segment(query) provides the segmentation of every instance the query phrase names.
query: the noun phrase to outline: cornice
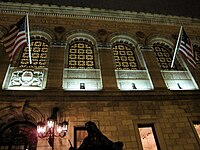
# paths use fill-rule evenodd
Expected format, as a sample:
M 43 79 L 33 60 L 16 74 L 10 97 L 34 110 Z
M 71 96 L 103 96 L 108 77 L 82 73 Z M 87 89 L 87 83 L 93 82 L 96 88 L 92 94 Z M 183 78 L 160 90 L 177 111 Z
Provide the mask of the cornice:
M 31 96 L 31 102 L 37 102 L 43 100 L 51 101 L 55 101 L 55 98 L 63 101 L 70 102 L 75 101 L 73 102 L 80 101 L 94 101 L 98 102 L 105 101 L 136 101 L 143 101 L 141 100 L 148 101 L 163 101 L 167 100 L 167 101 L 171 100 L 173 101 L 178 100 L 182 101 L 183 100 L 191 100 L 200 101 L 199 97 L 200 95 L 200 94 L 199 90 L 189 91 L 170 91 L 166 89 L 158 89 L 151 91 L 125 91 L 121 92 L 116 90 L 114 91 L 111 90 L 107 91 L 95 91 L 91 92 L 89 91 L 85 92 L 73 91 L 64 91 L 61 89 L 44 89 L 46 90 L 38 91 L 14 91 L 12 92 L 8 90 L 7 91 L 1 90 L 0 91 L 0 97 L 2 102 L 6 101 L 4 102 L 12 101 L 12 102 L 24 99 L 29 100 Z M 36 95 L 33 98 L 32 95 Z
M 43 4 L 43 5 L 38 4 L 22 3 L 4 2 L 0 2 L 0 11 L 1 13 L 12 14 L 25 14 L 27 11 L 30 15 L 39 16 L 43 16 L 62 17 L 66 17 L 70 18 L 98 20 L 123 22 L 134 23 L 156 24 L 183 25 L 190 25 L 199 26 L 200 24 L 200 19 L 196 18 L 184 17 L 173 16 L 167 15 L 154 14 L 138 12 L 125 11 L 117 10 L 109 10 L 93 8 L 85 8 L 79 7 L 65 6 L 47 5 Z

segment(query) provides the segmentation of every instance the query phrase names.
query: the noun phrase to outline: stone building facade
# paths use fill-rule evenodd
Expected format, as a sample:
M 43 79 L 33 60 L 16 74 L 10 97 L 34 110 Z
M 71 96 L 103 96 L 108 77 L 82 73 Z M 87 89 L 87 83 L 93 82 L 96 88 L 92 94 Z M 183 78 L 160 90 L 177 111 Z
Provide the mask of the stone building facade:
M 48 144 L 47 138 L 37 138 L 36 127 L 38 122 L 45 121 L 51 114 L 54 107 L 59 108 L 57 120 L 70 122 L 65 138 L 55 137 L 54 144 L 54 150 L 65 150 L 70 147 L 69 140 L 76 145 L 75 129 L 83 126 L 88 121 L 94 121 L 105 136 L 114 141 L 122 141 L 124 145 L 123 150 L 144 150 L 139 128 L 146 127 L 152 127 L 157 149 L 168 150 L 200 150 L 200 140 L 196 126 L 200 123 L 200 69 L 200 19 L 122 11 L 118 11 L 84 8 L 47 5 L 12 3 L 1 2 L 0 8 L 1 12 L 0 21 L 0 37 L 6 34 L 10 27 L 14 24 L 28 12 L 29 16 L 31 41 L 35 41 L 32 46 L 33 65 L 28 65 L 28 60 L 24 48 L 10 66 L 8 56 L 2 42 L 0 48 L 0 82 L 2 87 L 0 91 L 0 127 L 1 149 L 9 149 L 11 145 L 16 149 L 20 142 L 14 142 L 13 138 L 17 135 L 19 141 L 24 141 L 19 137 L 23 137 L 27 140 L 20 145 L 28 145 L 30 149 L 45 150 L 53 148 Z M 175 65 L 171 70 L 170 66 L 179 31 L 181 23 L 194 45 L 196 64 L 196 70 L 188 64 L 185 58 L 178 53 Z M 39 54 L 42 61 L 35 60 Z M 21 136 L 12 133 L 22 132 Z M 42 53 L 36 53 L 39 48 Z M 147 134 L 144 138 L 148 139 Z

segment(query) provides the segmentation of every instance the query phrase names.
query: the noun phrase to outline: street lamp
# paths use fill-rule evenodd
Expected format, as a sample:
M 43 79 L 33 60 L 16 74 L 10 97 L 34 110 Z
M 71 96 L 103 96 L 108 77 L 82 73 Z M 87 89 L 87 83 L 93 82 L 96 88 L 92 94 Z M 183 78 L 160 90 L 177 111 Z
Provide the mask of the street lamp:
M 59 109 L 56 107 L 53 108 L 53 112 L 52 114 L 47 120 L 47 124 L 46 124 L 43 122 L 38 122 L 37 127 L 38 137 L 43 138 L 44 138 L 48 137 L 48 141 L 49 145 L 53 148 L 51 149 L 54 150 L 54 137 L 60 137 L 62 138 L 66 136 L 66 133 L 68 129 L 68 124 L 70 124 L 66 121 L 61 122 L 63 123 L 57 123 L 57 113 Z

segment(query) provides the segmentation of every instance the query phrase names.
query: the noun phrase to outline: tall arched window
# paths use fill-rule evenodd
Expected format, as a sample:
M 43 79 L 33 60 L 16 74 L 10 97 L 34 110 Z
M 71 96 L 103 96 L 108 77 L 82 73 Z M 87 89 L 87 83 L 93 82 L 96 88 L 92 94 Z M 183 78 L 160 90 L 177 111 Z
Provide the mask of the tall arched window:
M 48 67 L 47 68 L 48 61 L 49 41 L 45 38 L 41 36 L 36 35 L 34 36 L 35 35 L 31 36 L 31 42 L 30 46 L 31 56 L 32 63 L 30 63 L 29 53 L 29 49 L 27 45 L 21 52 L 19 52 L 14 64 L 11 65 L 8 69 L 7 74 L 4 80 L 3 87 L 3 89 L 8 90 L 41 90 L 45 88 L 46 84 Z
M 133 45 L 126 42 L 126 43 L 122 41 L 119 41 L 115 42 L 112 46 L 113 53 L 114 55 L 115 65 L 115 69 L 118 70 L 139 70 L 139 68 L 138 63 L 135 56 L 135 47 Z
M 30 44 L 31 50 L 31 54 L 32 64 L 30 64 L 29 59 L 29 48 L 26 46 L 23 50 L 20 58 L 18 63 L 18 67 L 21 68 L 45 68 L 47 66 L 47 62 L 49 46 L 48 41 L 42 38 L 43 39 L 39 38 L 34 39 L 34 37 L 31 41 L 31 46 Z
M 161 73 L 168 89 L 173 90 L 193 90 L 198 89 L 198 87 L 189 71 L 185 66 L 186 66 L 183 60 L 179 57 L 178 53 L 177 52 L 175 62 L 172 68 L 171 69 L 171 65 L 174 53 L 174 47 L 172 42 L 166 39 L 163 39 L 158 37 L 154 39 L 152 39 L 152 41 L 153 49 L 159 65 L 161 69 Z
M 101 90 L 102 88 L 102 84 L 100 67 L 98 53 L 96 45 L 96 40 L 92 37 L 87 34 L 83 33 L 79 34 L 76 34 L 72 35 L 67 38 L 68 42 L 67 51 L 66 50 L 65 61 L 65 66 L 63 76 L 63 89 L 66 90 L 81 90 L 92 91 Z
M 95 69 L 94 52 L 94 47 L 91 41 L 80 39 L 82 40 L 75 40 L 70 43 L 69 47 L 68 56 L 67 67 L 73 69 Z
M 164 70 L 177 70 L 177 63 L 172 67 L 174 68 L 171 68 L 172 58 L 173 58 L 172 53 L 172 48 L 168 45 L 164 43 L 156 42 L 157 43 L 153 43 L 153 49 L 156 56 L 156 57 L 161 69 Z
M 117 85 L 120 90 L 149 90 L 153 89 L 153 86 L 148 72 L 141 52 L 137 51 L 136 44 L 132 39 L 133 42 L 131 42 L 131 39 L 127 37 L 121 38 L 124 36 L 116 36 L 118 37 L 113 37 L 111 41 L 112 43 L 112 49 L 115 67 L 115 72 L 117 81 Z

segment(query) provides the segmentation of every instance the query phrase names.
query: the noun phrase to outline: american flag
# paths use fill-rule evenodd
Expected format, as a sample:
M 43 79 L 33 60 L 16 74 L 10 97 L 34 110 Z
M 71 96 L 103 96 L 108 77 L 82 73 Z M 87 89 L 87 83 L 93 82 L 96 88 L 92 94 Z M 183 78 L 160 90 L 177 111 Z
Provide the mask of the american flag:
M 195 58 L 194 53 L 193 47 L 191 42 L 184 29 L 182 29 L 182 35 L 180 43 L 179 50 L 181 52 L 185 55 L 188 62 L 194 69 L 196 66 Z
M 27 44 L 26 26 L 26 16 L 25 16 L 18 22 L 12 27 L 6 35 L 5 34 L 2 40 L 5 48 L 5 49 L 9 56 L 10 62 L 12 62 L 14 58 L 17 53 L 17 51 L 18 51 Z

